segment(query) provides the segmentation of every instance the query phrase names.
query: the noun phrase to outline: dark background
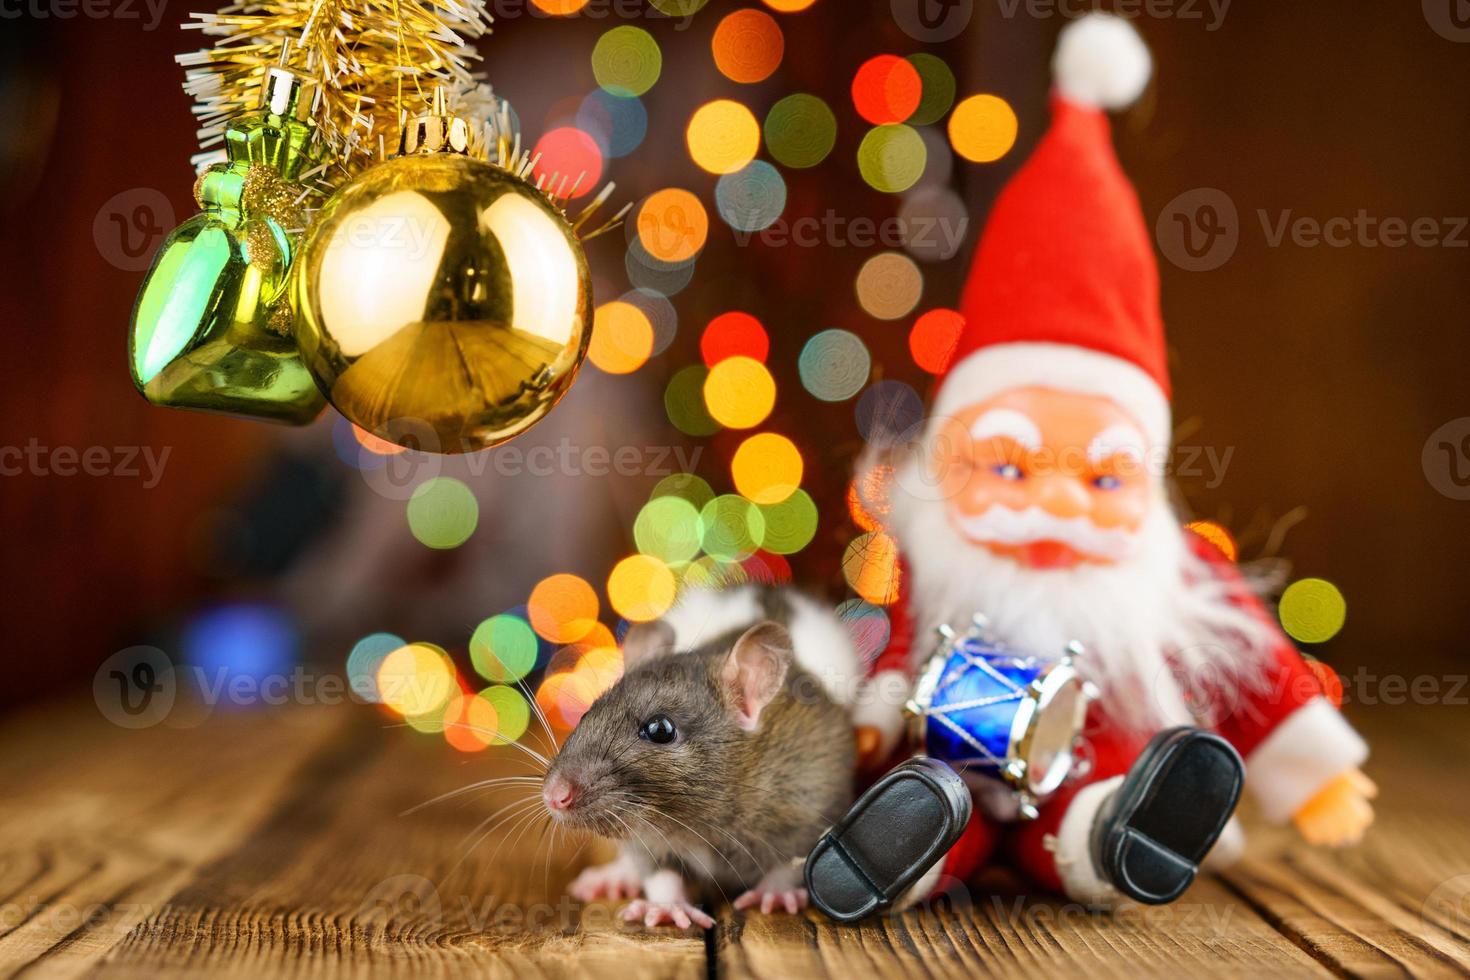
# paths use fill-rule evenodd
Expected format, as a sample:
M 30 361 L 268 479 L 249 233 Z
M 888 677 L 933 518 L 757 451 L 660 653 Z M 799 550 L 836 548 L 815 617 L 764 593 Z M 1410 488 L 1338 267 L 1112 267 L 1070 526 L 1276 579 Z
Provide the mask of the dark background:
M 1330 578 L 1348 598 L 1347 628 L 1321 655 L 1345 674 L 1358 667 L 1460 671 L 1467 616 L 1463 582 L 1470 502 L 1455 499 L 1453 463 L 1470 472 L 1469 446 L 1424 450 L 1432 432 L 1470 412 L 1466 381 L 1470 243 L 1470 39 L 1444 37 L 1451 1 L 1384 3 L 1234 3 L 1215 31 L 1206 6 L 1197 17 L 1144 15 L 1137 21 L 1156 58 L 1156 79 L 1140 104 L 1116 120 L 1118 152 L 1138 187 L 1149 225 L 1182 193 L 1219 188 L 1238 208 L 1238 249 L 1219 269 L 1192 272 L 1160 259 L 1181 443 L 1234 452 L 1221 485 L 1183 476 L 1181 489 L 1195 516 L 1218 519 L 1239 536 L 1245 559 L 1278 549 L 1298 574 Z M 115 195 L 141 188 L 162 191 L 180 221 L 191 212 L 193 128 L 173 54 L 199 46 L 199 34 L 179 32 L 190 4 L 171 0 L 156 31 L 142 19 L 11 15 L 0 21 L 0 323 L 0 446 L 149 447 L 170 452 L 162 481 L 148 489 L 135 477 L 0 476 L 0 597 L 8 648 L 0 704 L 86 686 L 98 664 L 116 649 L 153 637 L 181 612 L 209 599 L 291 590 L 308 605 L 317 582 L 288 574 L 318 543 L 317 528 L 345 534 L 340 482 L 312 463 L 312 434 L 149 407 L 131 388 L 125 361 L 127 319 L 142 273 L 115 267 L 94 221 Z M 875 375 L 928 384 L 905 350 L 910 319 L 880 324 L 857 309 L 851 284 L 869 249 L 738 247 L 711 209 L 712 234 L 690 288 L 675 298 L 680 334 L 669 351 L 629 378 L 606 378 L 590 367 L 558 413 L 571 428 L 613 405 L 665 442 L 681 439 L 662 416 L 658 396 L 671 373 L 698 358 L 698 333 L 713 314 L 743 307 L 766 323 L 781 396 L 769 427 L 790 434 L 807 454 L 807 487 L 822 508 L 818 539 L 794 561 L 797 579 L 841 598 L 840 549 L 855 533 L 841 501 L 860 442 L 850 405 L 820 406 L 799 389 L 794 362 L 807 337 L 833 325 L 860 332 L 874 352 Z M 714 0 L 686 31 L 642 19 L 664 48 L 664 78 L 645 99 L 652 123 L 642 147 L 609 168 L 624 201 L 672 184 L 711 198 L 714 179 L 690 164 L 682 136 L 690 111 L 711 97 L 740 97 L 762 118 L 772 101 L 795 90 L 820 93 L 839 114 L 838 149 L 815 171 L 788 172 L 788 218 L 827 211 L 885 219 L 899 203 L 862 185 L 853 157 L 864 130 L 846 92 L 856 67 L 872 55 L 926 50 L 896 27 L 887 0 L 822 0 L 802 15 L 777 15 L 788 41 L 784 66 L 765 84 L 737 87 L 714 71 L 708 41 L 720 16 L 741 4 Z M 996 165 L 955 164 L 953 180 L 975 217 L 960 258 L 927 266 L 923 308 L 954 304 L 987 204 L 1043 130 L 1051 46 L 1064 18 L 977 0 L 968 30 L 934 47 L 960 75 L 960 94 L 991 91 L 1011 102 L 1022 121 L 1018 146 Z M 505 18 L 480 46 L 490 78 L 534 139 L 552 105 L 595 88 L 587 55 L 610 19 Z M 613 560 L 630 549 L 628 529 L 642 495 L 602 481 L 567 489 L 582 523 L 560 549 L 502 555 L 485 584 L 483 616 L 511 605 L 549 571 L 575 570 L 600 587 Z M 1429 218 L 1459 246 L 1270 245 L 1257 211 L 1301 217 Z M 438 577 L 454 577 L 454 555 L 432 555 L 377 577 L 374 589 L 415 596 L 415 615 L 433 623 Z M 590 249 L 605 302 L 624 290 L 619 232 Z M 347 626 L 361 633 L 388 627 L 379 608 L 346 592 Z M 525 515 L 513 504 L 482 507 L 479 535 L 493 537 Z M 715 437 L 699 468 L 719 489 L 734 442 Z M 271 546 L 230 531 L 243 520 L 274 529 Z M 1279 549 L 1267 548 L 1270 529 L 1304 507 Z M 319 653 L 340 664 L 344 646 Z

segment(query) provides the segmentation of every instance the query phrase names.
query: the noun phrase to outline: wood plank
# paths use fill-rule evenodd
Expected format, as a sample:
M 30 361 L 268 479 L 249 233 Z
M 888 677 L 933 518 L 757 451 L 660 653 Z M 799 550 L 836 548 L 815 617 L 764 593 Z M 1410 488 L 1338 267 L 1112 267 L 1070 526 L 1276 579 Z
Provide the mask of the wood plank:
M 205 866 L 162 909 L 139 925 L 101 964 L 101 977 L 309 974 L 314 977 L 578 977 L 616 972 L 653 977 L 704 977 L 707 968 L 703 936 L 652 932 L 623 925 L 607 906 L 582 907 L 564 896 L 566 882 L 589 856 L 562 835 L 547 836 L 530 783 L 515 792 L 475 794 L 403 815 L 412 807 L 476 780 L 531 772 L 509 748 L 460 759 L 441 742 L 398 728 L 385 729 L 379 717 L 357 708 L 348 733 L 317 753 L 264 823 L 242 843 Z M 519 800 L 527 801 L 484 841 L 472 847 L 481 821 Z
M 794 976 L 928 976 L 946 978 L 1078 975 L 1105 977 L 1240 975 L 1321 976 L 1327 972 L 1245 904 L 1234 899 L 1216 880 L 1199 881 L 1180 901 L 1162 908 L 1131 907 L 1111 916 L 1058 900 L 977 889 L 969 905 L 914 910 L 850 926 L 839 926 L 810 911 L 798 917 L 724 913 L 716 950 L 723 977 L 775 978 Z

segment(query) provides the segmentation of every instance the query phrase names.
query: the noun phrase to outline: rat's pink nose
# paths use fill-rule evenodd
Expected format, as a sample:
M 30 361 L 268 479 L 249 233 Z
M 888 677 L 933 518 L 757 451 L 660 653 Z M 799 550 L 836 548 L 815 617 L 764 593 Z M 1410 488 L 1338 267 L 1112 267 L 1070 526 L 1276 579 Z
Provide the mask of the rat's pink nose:
M 576 795 L 576 790 L 573 784 L 564 777 L 558 774 L 553 774 L 547 778 L 543 786 L 543 797 L 547 806 L 551 809 L 557 811 L 566 811 L 573 805 Z

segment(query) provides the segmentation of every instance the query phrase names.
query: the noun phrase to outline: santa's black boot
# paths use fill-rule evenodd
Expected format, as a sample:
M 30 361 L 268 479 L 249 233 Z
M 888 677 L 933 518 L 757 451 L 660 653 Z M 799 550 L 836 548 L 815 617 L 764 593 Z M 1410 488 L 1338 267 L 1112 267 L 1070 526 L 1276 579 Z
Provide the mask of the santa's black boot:
M 1091 850 L 1095 869 L 1122 894 L 1145 904 L 1165 904 L 1178 898 L 1194 880 L 1201 863 L 1222 832 L 1236 807 L 1244 780 L 1244 765 L 1233 747 L 1217 735 L 1197 728 L 1181 727 L 1160 732 L 1149 743 L 1112 795 L 1101 805 L 1092 827 Z

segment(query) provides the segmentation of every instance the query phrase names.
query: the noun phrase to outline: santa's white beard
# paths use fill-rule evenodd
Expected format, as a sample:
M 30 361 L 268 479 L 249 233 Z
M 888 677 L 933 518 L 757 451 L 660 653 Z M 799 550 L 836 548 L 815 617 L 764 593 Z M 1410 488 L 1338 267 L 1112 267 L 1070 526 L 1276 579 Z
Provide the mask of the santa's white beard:
M 986 616 L 997 638 L 1016 650 L 1044 658 L 1059 658 L 1068 642 L 1078 640 L 1087 650 L 1078 665 L 1100 691 L 1113 720 L 1143 728 L 1196 721 L 1183 692 L 1249 686 L 1256 680 L 1272 634 L 1262 622 L 1230 601 L 1231 589 L 1188 549 L 1184 531 L 1160 489 L 1132 553 L 1113 564 L 1083 563 L 1064 569 L 1035 569 L 967 540 L 951 524 L 945 500 L 921 499 L 904 491 L 906 476 L 902 468 L 888 487 L 889 523 L 907 563 L 910 579 L 905 589 L 915 624 L 914 658 L 922 662 L 934 649 L 928 639 L 942 623 L 963 630 L 976 612 Z

